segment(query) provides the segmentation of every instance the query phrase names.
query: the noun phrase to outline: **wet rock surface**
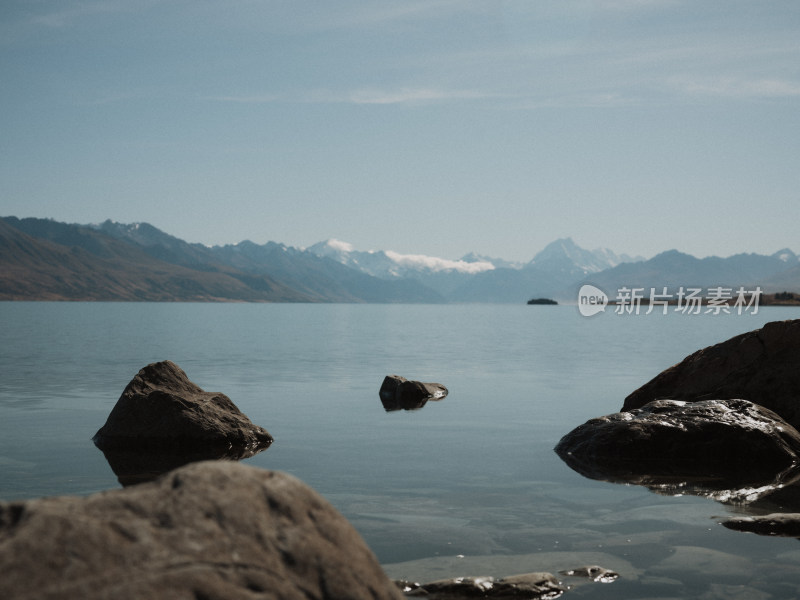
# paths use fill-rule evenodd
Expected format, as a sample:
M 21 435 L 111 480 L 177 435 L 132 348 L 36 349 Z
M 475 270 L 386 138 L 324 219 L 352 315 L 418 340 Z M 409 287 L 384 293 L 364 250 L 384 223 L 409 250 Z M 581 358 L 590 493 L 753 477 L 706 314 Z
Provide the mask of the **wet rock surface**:
M 621 407 L 623 411 L 639 408 L 654 400 L 665 398 L 690 401 L 743 398 L 772 410 L 796 428 L 800 427 L 800 320 L 788 320 L 767 323 L 760 329 L 736 336 L 724 342 L 699 350 L 663 372 L 628 396 Z
M 620 577 L 619 573 L 605 568 L 598 565 L 587 566 L 564 570 L 559 571 L 559 574 L 568 577 L 582 577 L 595 582 L 608 583 L 614 582 Z
M 459 577 L 435 581 L 421 585 L 404 581 L 397 581 L 396 585 L 409 597 L 422 597 L 434 600 L 455 600 L 461 598 L 513 598 L 544 599 L 559 598 L 567 589 L 551 573 L 535 572 L 496 579 L 490 576 Z
M 381 401 L 386 411 L 407 410 L 415 410 L 421 408 L 430 400 L 440 400 L 447 396 L 448 392 L 447 388 L 439 383 L 427 383 L 410 380 L 397 375 L 387 375 L 382 384 L 379 393 Z
M 214 392 L 207 392 L 191 381 L 183 370 L 170 360 L 151 364 L 141 369 L 124 390 L 105 423 L 92 439 L 102 451 L 127 450 L 138 450 L 182 452 L 226 452 L 233 449 L 233 454 L 265 449 L 274 439 L 265 429 L 252 423 L 225 394 Z
M 182 598 L 365 599 L 402 598 L 356 530 L 326 500 L 294 477 L 230 462 L 201 462 L 182 467 L 151 483 L 80 497 L 56 497 L 0 504 L 0 598 L 68 598 L 99 599 Z
M 726 528 L 739 531 L 755 533 L 759 535 L 787 537 L 793 537 L 800 538 L 800 513 L 775 513 L 767 515 L 735 517 L 721 521 L 721 524 Z
M 666 478 L 684 479 L 689 478 L 704 479 L 710 487 L 777 482 L 793 474 L 800 452 L 800 433 L 774 413 L 745 399 L 688 402 L 671 400 L 654 401 L 640 408 L 591 419 L 564 436 L 555 448 L 558 455 L 573 469 L 590 478 L 623 482 L 662 481 Z

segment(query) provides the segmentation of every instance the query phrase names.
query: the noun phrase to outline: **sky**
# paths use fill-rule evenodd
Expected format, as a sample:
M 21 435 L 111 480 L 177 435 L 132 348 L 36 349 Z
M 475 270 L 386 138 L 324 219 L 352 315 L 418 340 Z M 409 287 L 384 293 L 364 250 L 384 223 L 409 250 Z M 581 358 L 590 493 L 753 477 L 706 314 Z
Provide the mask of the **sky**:
M 749 252 L 771 254 L 787 246 L 800 254 L 800 6 L 796 0 L 336 0 L 4 0 L 0 5 L 0 216 L 40 217 L 73 223 L 146 222 L 187 241 L 211 245 L 275 241 L 302 248 L 333 237 L 362 250 L 379 249 L 457 259 L 468 252 L 525 262 L 554 239 L 571 236 L 579 246 L 648 257 L 673 248 L 701 257 Z

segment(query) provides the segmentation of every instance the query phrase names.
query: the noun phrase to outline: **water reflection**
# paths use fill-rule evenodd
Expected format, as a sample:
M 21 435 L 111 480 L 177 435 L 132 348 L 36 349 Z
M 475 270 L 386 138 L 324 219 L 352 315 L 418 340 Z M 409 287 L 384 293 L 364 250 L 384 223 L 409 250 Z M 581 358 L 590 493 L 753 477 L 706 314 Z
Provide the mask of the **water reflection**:
M 443 399 L 442 397 L 435 398 L 431 397 L 427 398 L 415 398 L 411 397 L 399 398 L 387 398 L 381 397 L 381 401 L 384 408 L 387 412 L 402 410 L 411 411 L 423 408 L 429 400 L 435 401 L 439 401 Z
M 267 449 L 268 445 L 263 447 L 254 449 L 211 449 L 181 452 L 172 450 L 158 451 L 148 450 L 144 451 L 126 450 L 101 450 L 121 485 L 125 487 L 153 480 L 163 474 L 189 463 L 210 460 L 227 460 L 234 461 L 246 459 Z
M 753 473 L 752 471 L 714 475 L 705 475 L 686 466 L 663 464 L 661 469 L 656 469 L 652 462 L 621 461 L 614 463 L 604 463 L 581 460 L 568 453 L 559 453 L 560 458 L 576 472 L 590 479 L 620 484 L 642 486 L 655 493 L 667 496 L 689 495 L 706 497 L 727 505 L 742 507 L 749 506 L 755 509 L 763 505 L 771 504 L 770 499 L 779 495 L 783 497 L 781 504 L 784 510 L 791 508 L 800 509 L 800 467 L 795 465 L 778 472 Z

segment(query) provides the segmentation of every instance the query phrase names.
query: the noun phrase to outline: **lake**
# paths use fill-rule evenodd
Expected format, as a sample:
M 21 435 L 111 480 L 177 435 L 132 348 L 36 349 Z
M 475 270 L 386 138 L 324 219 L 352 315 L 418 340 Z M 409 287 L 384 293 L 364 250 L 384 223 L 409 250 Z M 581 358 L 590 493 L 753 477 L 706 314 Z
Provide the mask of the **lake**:
M 349 519 L 370 545 L 390 576 L 421 581 L 456 575 L 503 575 L 597 564 L 618 571 L 622 578 L 608 585 L 564 577 L 574 588 L 566 598 L 792 598 L 800 596 L 800 545 L 796 539 L 760 537 L 723 528 L 718 519 L 752 509 L 692 496 L 662 496 L 639 487 L 589 480 L 569 469 L 552 450 L 563 434 L 592 417 L 618 411 L 626 395 L 693 351 L 773 321 L 800 317 L 799 308 L 761 307 L 756 314 L 685 314 L 617 315 L 610 310 L 587 319 L 574 306 L 89 303 L 0 303 L 0 498 L 5 501 L 46 495 L 85 494 L 120 486 L 103 455 L 91 442 L 127 383 L 147 363 L 172 359 L 203 389 L 226 393 L 252 421 L 265 427 L 276 439 L 269 449 L 245 461 L 250 465 L 289 472 L 315 488 Z M 385 412 L 377 393 L 387 373 L 447 385 L 450 396 L 415 411 Z

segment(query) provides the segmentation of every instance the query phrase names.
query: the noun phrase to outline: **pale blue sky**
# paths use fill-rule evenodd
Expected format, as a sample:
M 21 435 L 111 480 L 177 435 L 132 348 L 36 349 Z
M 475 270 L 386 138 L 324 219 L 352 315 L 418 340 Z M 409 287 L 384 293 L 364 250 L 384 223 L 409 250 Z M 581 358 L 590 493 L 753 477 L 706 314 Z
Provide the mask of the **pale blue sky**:
M 800 253 L 800 2 L 760 0 L 355 1 L 255 0 L 4 0 L 0 6 L 0 215 L 49 217 L 68 222 L 145 221 L 188 241 L 212 244 L 276 241 L 303 247 L 334 236 L 361 249 L 383 249 L 456 258 L 470 251 L 513 260 L 526 260 L 555 238 L 570 236 L 581 246 L 650 256 L 673 247 L 700 256 L 749 252 L 770 253 L 787 246 Z

